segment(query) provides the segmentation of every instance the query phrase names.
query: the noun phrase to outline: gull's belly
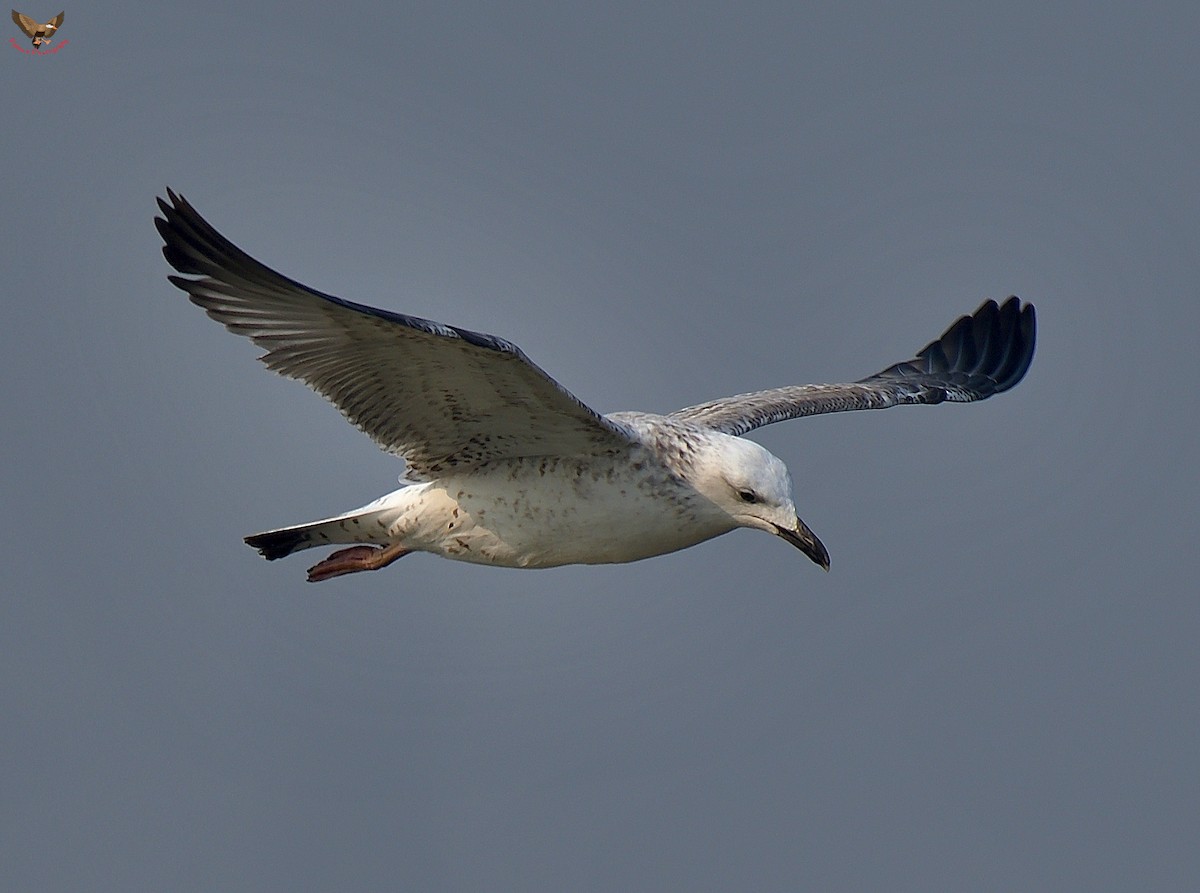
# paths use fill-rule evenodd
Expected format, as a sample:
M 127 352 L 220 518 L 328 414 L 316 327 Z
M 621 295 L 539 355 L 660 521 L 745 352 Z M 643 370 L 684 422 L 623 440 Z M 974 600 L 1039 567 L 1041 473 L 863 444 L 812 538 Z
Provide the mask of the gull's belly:
M 684 548 L 734 529 L 733 519 L 663 471 L 641 465 L 583 463 L 579 460 L 554 458 L 542 460 L 524 460 L 462 477 L 445 479 L 431 487 L 431 502 L 438 505 L 421 526 L 419 547 L 456 560 L 515 567 L 550 567 L 559 565 L 630 562 Z

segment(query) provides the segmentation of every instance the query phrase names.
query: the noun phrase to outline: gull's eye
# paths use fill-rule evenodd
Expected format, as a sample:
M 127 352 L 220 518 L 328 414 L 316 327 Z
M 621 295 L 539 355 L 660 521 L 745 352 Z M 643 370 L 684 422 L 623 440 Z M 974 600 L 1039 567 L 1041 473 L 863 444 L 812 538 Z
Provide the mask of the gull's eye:
M 742 489 L 738 491 L 738 496 L 745 502 L 751 504 L 757 503 L 759 500 L 757 495 L 753 490 L 747 489 Z

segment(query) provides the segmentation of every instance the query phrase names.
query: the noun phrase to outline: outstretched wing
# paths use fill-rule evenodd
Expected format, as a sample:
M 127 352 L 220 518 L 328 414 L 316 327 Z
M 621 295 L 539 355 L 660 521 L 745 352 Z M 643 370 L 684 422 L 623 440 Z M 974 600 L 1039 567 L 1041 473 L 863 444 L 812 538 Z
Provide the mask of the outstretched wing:
M 519 348 L 504 339 L 350 302 L 315 291 L 262 265 L 224 238 L 181 197 L 168 190 L 169 202 L 157 199 L 164 217 L 155 219 L 167 261 L 180 273 L 202 278 L 168 277 L 215 320 L 267 350 L 260 359 L 272 370 L 302 381 L 334 403 L 341 412 L 385 450 L 405 458 L 413 475 L 430 477 L 448 467 L 472 466 L 496 459 L 548 455 L 585 455 L 625 447 L 631 442 L 628 430 L 591 410 L 530 361 Z
M 40 24 L 28 16 L 12 10 L 12 21 L 29 37 L 33 39 Z
M 669 415 L 674 419 L 736 435 L 778 421 L 824 413 L 883 408 L 906 404 L 931 404 L 982 400 L 1016 386 L 1028 370 L 1034 353 L 1036 324 L 1033 304 L 1022 305 L 1017 297 L 1009 297 L 1001 307 L 989 299 L 972 315 L 959 318 L 942 336 L 919 351 L 917 356 L 855 383 L 841 384 L 799 385 L 737 395 L 682 409 Z
M 60 12 L 57 16 L 52 19 L 47 25 L 52 26 L 55 30 L 63 23 L 65 12 Z

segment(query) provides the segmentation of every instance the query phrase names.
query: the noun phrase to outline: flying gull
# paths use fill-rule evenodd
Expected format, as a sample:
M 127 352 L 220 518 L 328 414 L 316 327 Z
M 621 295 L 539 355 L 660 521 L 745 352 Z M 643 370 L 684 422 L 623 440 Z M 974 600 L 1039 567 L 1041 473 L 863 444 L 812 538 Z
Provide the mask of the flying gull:
M 1035 308 L 1011 296 L 1000 306 L 988 299 L 974 314 L 962 317 L 914 357 L 854 383 L 791 386 L 728 397 L 662 415 L 637 412 L 599 414 L 577 399 L 505 339 L 344 300 L 313 290 L 260 264 L 217 232 L 184 198 L 167 189 L 169 200 L 157 199 L 163 216 L 155 219 L 167 261 L 182 275 L 168 278 L 214 319 L 267 351 L 260 359 L 278 373 L 302 381 L 325 397 L 384 450 L 405 459 L 409 484 L 359 509 L 319 521 L 258 533 L 244 539 L 270 561 L 311 547 L 348 544 L 308 570 L 310 582 L 380 568 L 415 550 L 481 564 L 529 568 L 633 561 L 676 551 L 742 527 L 781 536 L 828 571 L 829 552 L 794 509 L 789 471 L 780 459 L 740 435 L 773 422 L 824 413 L 987 399 L 1018 384 L 1031 363 L 1035 342 Z

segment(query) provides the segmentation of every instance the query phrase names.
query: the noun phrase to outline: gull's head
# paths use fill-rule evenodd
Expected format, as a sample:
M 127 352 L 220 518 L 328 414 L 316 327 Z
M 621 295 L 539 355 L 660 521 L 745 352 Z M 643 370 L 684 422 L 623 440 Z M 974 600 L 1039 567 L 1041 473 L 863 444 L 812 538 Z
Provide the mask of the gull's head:
M 729 515 L 737 526 L 761 530 L 780 537 L 795 546 L 825 570 L 829 569 L 829 555 L 821 541 L 798 516 L 792 497 L 792 482 L 787 468 L 783 462 L 757 443 L 737 437 L 718 434 L 700 466 L 694 485 L 704 496 Z

